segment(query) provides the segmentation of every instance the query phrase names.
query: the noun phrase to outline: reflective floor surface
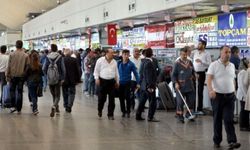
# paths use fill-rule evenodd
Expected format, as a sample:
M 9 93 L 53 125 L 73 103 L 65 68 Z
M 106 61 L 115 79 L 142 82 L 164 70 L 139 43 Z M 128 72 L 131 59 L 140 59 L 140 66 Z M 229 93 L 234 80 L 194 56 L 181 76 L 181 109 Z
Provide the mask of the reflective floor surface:
M 157 123 L 153 123 L 145 121 L 136 122 L 134 112 L 130 118 L 122 118 L 121 116 L 118 98 L 116 101 L 116 105 L 115 120 L 109 120 L 106 116 L 106 108 L 103 113 L 103 116 L 100 120 L 97 115 L 97 102 L 96 98 L 84 96 L 81 91 L 79 86 L 77 91 L 75 103 L 71 114 L 65 112 L 63 108 L 63 100 L 60 101 L 60 106 L 61 114 L 50 119 L 49 115 L 52 102 L 49 91 L 47 91 L 43 97 L 39 99 L 39 114 L 36 116 L 32 115 L 27 96 L 27 89 L 24 90 L 24 104 L 22 112 L 19 116 L 18 113 L 10 114 L 8 109 L 1 110 L 0 117 L 0 150 L 209 150 L 213 149 L 212 134 L 212 117 L 208 116 L 198 117 L 195 122 L 187 122 L 184 124 L 177 122 L 173 112 L 159 111 L 156 114 L 156 118 L 161 121 Z M 239 142 L 242 144 L 241 150 L 249 150 L 250 144 L 250 132 L 240 132 L 237 124 L 236 126 L 236 130 Z M 223 131 L 224 137 L 221 149 L 227 149 L 227 146 L 225 132 Z

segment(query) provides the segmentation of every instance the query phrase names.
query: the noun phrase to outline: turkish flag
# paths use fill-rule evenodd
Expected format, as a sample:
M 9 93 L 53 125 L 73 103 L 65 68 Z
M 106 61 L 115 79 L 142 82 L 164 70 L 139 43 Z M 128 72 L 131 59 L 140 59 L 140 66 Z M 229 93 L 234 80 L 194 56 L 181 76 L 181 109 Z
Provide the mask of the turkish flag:
M 108 24 L 107 27 L 108 31 L 107 29 L 108 37 L 108 45 L 116 45 L 117 43 L 117 35 L 116 24 Z

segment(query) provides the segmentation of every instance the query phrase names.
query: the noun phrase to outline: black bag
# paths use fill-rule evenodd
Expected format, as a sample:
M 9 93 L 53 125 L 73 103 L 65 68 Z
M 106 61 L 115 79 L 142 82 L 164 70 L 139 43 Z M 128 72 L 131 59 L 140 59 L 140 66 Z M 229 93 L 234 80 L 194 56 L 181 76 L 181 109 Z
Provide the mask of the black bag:
M 37 95 L 38 97 L 42 97 L 43 95 L 43 87 L 42 86 L 38 86 L 37 91 Z
M 166 82 L 162 82 L 158 84 L 158 86 L 160 98 L 161 101 L 166 110 L 168 110 L 175 109 L 176 107 L 175 100 L 173 96 L 173 94 L 171 90 Z

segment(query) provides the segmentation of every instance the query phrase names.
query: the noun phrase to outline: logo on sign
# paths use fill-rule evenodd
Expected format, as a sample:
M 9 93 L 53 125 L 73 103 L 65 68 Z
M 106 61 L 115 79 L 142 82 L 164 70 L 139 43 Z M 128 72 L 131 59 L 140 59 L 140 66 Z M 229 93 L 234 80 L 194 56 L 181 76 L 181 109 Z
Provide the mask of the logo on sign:
M 234 27 L 234 18 L 233 14 L 230 14 L 229 19 L 229 25 L 231 29 Z

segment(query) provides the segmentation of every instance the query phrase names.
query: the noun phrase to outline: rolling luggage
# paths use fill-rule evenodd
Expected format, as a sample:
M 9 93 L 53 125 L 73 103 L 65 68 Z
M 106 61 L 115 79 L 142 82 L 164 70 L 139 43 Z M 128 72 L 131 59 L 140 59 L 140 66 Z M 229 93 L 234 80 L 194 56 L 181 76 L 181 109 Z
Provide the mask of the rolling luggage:
M 166 110 L 172 110 L 176 108 L 176 106 L 174 98 L 172 91 L 169 87 L 167 83 L 166 82 L 162 82 L 158 84 L 159 95 L 161 100 L 162 104 Z M 159 104 L 161 104 L 160 102 Z
M 5 108 L 10 108 L 11 106 L 10 90 L 10 85 L 8 84 L 6 84 L 3 88 L 2 104 L 2 106 Z

